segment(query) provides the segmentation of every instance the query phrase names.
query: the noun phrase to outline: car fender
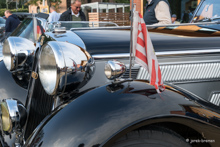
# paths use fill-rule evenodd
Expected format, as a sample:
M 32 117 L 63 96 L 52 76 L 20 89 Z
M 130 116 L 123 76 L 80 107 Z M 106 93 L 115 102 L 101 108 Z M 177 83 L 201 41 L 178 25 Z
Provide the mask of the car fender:
M 4 62 L 2 61 L 4 60 L 0 61 L 0 99 L 13 98 L 19 99 L 23 104 L 25 104 L 27 95 L 27 90 L 21 87 L 17 84 L 13 78 L 11 73 L 9 72 L 5 66 Z
M 27 95 L 27 90 L 21 87 L 17 84 L 13 78 L 11 73 L 9 72 L 5 66 L 4 61 L 3 63 L 3 59 L 1 62 L 0 60 L 0 100 L 6 99 L 9 98 L 15 98 L 19 100 L 24 104 L 25 104 Z M 10 136 L 6 135 L 1 139 L 0 140 L 6 144 L 6 142 L 8 146 L 12 146 L 15 140 L 15 133 L 14 133 Z
M 218 147 L 220 144 L 220 140 L 219 142 L 220 137 L 216 134 L 220 134 L 220 128 L 204 121 L 203 121 L 190 117 L 178 115 L 160 115 L 148 118 L 146 118 L 142 119 L 144 120 L 139 120 L 132 123 L 126 126 L 111 136 L 104 142 L 99 146 L 107 147 L 113 144 L 116 140 L 120 138 L 129 132 L 144 127 L 152 125 L 159 125 L 164 127 L 168 127 L 165 125 L 169 124 L 172 125 L 176 125 L 172 127 L 167 128 L 177 132 L 175 133 L 182 132 L 182 129 L 189 129 L 185 132 L 193 131 L 193 133 L 197 132 L 200 136 L 201 137 L 197 136 L 199 138 L 191 138 L 189 137 L 185 138 L 187 143 L 192 143 L 193 141 L 197 141 L 200 143 L 206 143 L 206 141 L 212 145 Z M 185 127 L 183 128 L 180 127 Z M 185 137 L 184 135 L 183 138 Z
M 182 94 L 169 89 L 166 90 L 160 94 L 157 93 L 154 87 L 149 85 L 146 82 L 134 81 L 132 82 L 126 82 L 119 84 L 113 84 L 100 87 L 88 92 L 72 101 L 67 104 L 65 104 L 55 111 L 44 120 L 26 142 L 26 146 L 84 146 L 108 146 L 109 143 L 116 138 L 122 135 L 126 132 L 137 128 L 147 124 L 148 125 L 152 123 L 165 121 L 184 122 L 183 119 L 189 125 L 193 122 L 198 122 L 194 124 L 203 124 L 207 127 L 208 117 L 201 116 L 190 110 L 194 108 L 201 109 L 202 110 L 201 106 Z M 212 112 L 209 112 L 210 114 L 218 116 Z M 220 132 L 218 126 L 216 131 Z

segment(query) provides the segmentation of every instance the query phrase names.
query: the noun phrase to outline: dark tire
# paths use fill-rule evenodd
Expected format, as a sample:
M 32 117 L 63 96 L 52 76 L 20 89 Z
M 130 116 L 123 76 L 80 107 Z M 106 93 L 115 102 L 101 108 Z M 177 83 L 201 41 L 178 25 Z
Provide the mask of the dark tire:
M 155 126 L 151 126 L 153 127 L 150 127 L 145 130 L 141 130 L 133 131 L 127 134 L 121 138 L 115 141 L 115 143 L 111 146 L 114 147 L 156 147 L 190 147 L 191 145 L 185 141 L 185 139 L 178 134 L 171 130 L 166 128 Z

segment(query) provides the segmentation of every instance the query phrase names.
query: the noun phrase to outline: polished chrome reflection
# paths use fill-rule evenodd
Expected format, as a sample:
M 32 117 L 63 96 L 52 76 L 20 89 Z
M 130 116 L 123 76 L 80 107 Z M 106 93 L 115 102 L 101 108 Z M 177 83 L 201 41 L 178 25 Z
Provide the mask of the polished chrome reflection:
M 52 94 L 54 93 L 56 88 L 58 84 L 57 75 L 58 75 L 57 70 L 56 60 L 54 55 L 53 51 L 49 45 L 45 45 L 43 49 L 42 50 L 41 55 L 40 66 L 40 70 L 39 74 L 41 78 L 41 82 L 44 87 L 45 88 L 47 92 Z
M 121 76 L 126 72 L 126 68 L 125 64 L 116 60 L 112 60 L 114 61 L 108 61 L 105 66 L 105 74 L 108 79 L 112 80 L 117 78 Z
M 83 49 L 75 45 L 66 42 L 62 42 L 52 41 L 44 45 L 41 51 L 40 57 L 39 68 L 39 76 L 42 84 L 45 90 L 49 95 L 53 95 L 57 93 L 59 95 L 65 92 L 76 90 L 84 86 L 91 78 L 94 72 L 95 68 L 95 64 L 93 59 L 88 52 L 87 52 Z
M 1 109 L 1 126 L 4 133 L 8 134 L 12 133 L 16 131 L 21 131 L 21 130 L 25 123 L 26 122 L 27 114 L 26 108 L 24 106 L 21 102 L 15 99 L 10 98 L 8 99 L 4 99 L 1 103 L 0 107 Z
M 32 58 L 34 54 L 35 50 L 35 47 L 33 42 L 28 40 L 28 39 L 17 37 L 10 37 L 4 42 L 3 51 L 3 59 L 6 66 L 9 71 L 13 71 L 21 67 L 26 63 L 27 63 L 27 67 L 32 62 Z

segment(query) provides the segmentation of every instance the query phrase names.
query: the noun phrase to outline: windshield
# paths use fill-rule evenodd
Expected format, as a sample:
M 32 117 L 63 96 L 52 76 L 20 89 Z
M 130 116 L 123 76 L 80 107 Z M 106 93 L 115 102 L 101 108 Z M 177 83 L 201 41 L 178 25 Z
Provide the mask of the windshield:
M 66 30 L 70 30 L 72 28 L 84 28 L 99 27 L 114 27 L 118 26 L 118 25 L 112 22 L 99 22 L 83 21 L 60 21 L 60 22 L 56 22 L 48 23 L 47 25 L 47 29 L 45 30 L 49 31 L 53 31 L 53 30 L 57 25 L 59 23 L 61 24 L 61 27 L 66 27 Z
M 34 41 L 35 39 L 34 34 L 33 23 L 33 19 L 31 18 L 26 18 L 12 33 L 10 36 L 13 36 L 25 38 L 34 42 L 36 41 Z M 42 33 L 41 23 L 38 19 L 37 22 L 37 39 L 39 39 L 39 38 Z
M 205 0 L 202 4 L 197 13 L 196 13 L 194 18 L 192 22 L 200 22 L 211 21 L 215 20 L 220 19 L 220 0 Z

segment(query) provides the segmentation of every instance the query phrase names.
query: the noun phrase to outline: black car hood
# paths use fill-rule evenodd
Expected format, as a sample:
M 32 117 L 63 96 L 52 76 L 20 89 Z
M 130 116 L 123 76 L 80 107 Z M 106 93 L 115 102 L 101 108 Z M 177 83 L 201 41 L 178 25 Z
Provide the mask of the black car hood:
M 122 53 L 128 53 L 130 49 L 130 31 L 126 30 L 77 30 L 73 32 L 76 33 L 84 42 L 86 46 L 86 48 L 90 53 L 91 54 L 110 54 L 115 53 L 113 54 Z M 200 50 L 215 49 L 219 48 L 219 38 L 217 37 L 191 37 L 179 35 L 175 35 L 164 33 L 162 33 L 150 32 L 150 36 L 155 50 L 156 52 L 173 51 L 194 50 Z
M 84 42 L 86 46 L 86 50 L 89 51 L 90 54 L 100 54 L 123 53 L 127 53 L 129 52 L 130 42 L 130 31 L 122 30 L 77 30 L 79 31 L 74 31 Z

